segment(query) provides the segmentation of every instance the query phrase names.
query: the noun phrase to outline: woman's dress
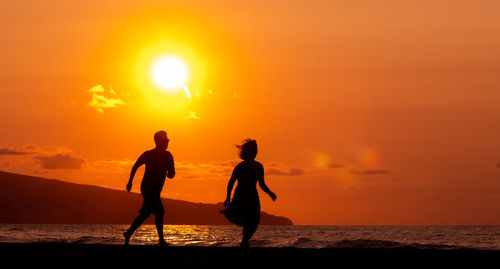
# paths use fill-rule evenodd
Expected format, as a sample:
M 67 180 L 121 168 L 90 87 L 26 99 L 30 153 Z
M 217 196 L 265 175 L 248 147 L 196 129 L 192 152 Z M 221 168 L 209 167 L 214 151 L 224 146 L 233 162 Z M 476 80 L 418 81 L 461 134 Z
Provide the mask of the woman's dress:
M 254 225 L 259 225 L 261 211 L 259 198 L 256 186 L 259 176 L 263 175 L 263 168 L 261 164 L 255 161 L 243 161 L 235 167 L 234 173 L 238 182 L 237 186 L 230 204 L 225 210 L 219 211 L 231 222 L 239 226 Z

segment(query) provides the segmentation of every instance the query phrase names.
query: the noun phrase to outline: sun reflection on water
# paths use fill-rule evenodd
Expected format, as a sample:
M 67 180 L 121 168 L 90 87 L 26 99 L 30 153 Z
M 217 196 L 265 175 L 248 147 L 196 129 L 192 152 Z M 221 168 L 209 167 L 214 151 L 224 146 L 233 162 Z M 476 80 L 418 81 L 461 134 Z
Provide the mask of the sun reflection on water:
M 233 242 L 238 242 L 239 236 L 235 237 L 234 227 L 228 226 L 223 228 L 219 227 L 215 229 L 210 226 L 196 225 L 164 225 L 164 237 L 169 244 L 180 246 L 193 246 L 197 245 L 212 246 L 229 245 Z M 135 244 L 154 244 L 158 242 L 158 236 L 155 225 L 144 225 L 137 230 L 132 239 Z

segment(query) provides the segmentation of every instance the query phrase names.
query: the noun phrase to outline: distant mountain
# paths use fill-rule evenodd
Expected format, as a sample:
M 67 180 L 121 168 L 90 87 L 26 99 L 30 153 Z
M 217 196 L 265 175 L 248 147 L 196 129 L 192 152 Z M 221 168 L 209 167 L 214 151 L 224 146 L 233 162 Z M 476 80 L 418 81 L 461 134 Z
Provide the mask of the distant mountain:
M 142 198 L 140 194 L 94 186 L 70 183 L 57 180 L 4 172 L 0 171 L 0 223 L 88 224 L 130 224 L 135 217 L 142 203 Z M 204 204 L 164 198 L 163 203 L 166 211 L 165 218 L 165 224 L 206 224 L 216 225 L 229 223 L 223 215 L 218 212 L 223 208 L 222 203 L 216 204 Z M 261 219 L 261 224 L 270 225 L 294 225 L 290 219 L 272 215 L 262 212 Z M 147 223 L 152 223 L 154 218 L 150 217 Z

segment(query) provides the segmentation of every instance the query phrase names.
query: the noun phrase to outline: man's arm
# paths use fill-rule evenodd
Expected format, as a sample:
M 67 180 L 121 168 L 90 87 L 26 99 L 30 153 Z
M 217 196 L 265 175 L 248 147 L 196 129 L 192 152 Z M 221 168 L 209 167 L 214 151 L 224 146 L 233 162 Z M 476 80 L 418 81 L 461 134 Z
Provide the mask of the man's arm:
M 170 157 L 171 162 L 167 171 L 167 177 L 170 178 L 174 178 L 175 174 L 174 160 L 172 154 L 170 154 L 171 158 Z
M 133 166 L 131 171 L 129 180 L 127 185 L 126 188 L 127 191 L 130 192 L 132 185 L 133 179 L 138 168 L 144 164 L 145 162 L 144 152 L 137 160 Z

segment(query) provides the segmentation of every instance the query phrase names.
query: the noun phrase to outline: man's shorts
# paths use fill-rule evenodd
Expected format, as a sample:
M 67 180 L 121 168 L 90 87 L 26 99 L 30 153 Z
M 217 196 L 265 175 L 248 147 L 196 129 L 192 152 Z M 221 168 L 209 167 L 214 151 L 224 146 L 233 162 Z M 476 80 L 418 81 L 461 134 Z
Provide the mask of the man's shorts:
M 139 213 L 144 214 L 164 215 L 164 208 L 161 199 L 160 195 L 153 195 L 142 193 L 144 200 L 143 204 L 140 210 L 139 209 Z

